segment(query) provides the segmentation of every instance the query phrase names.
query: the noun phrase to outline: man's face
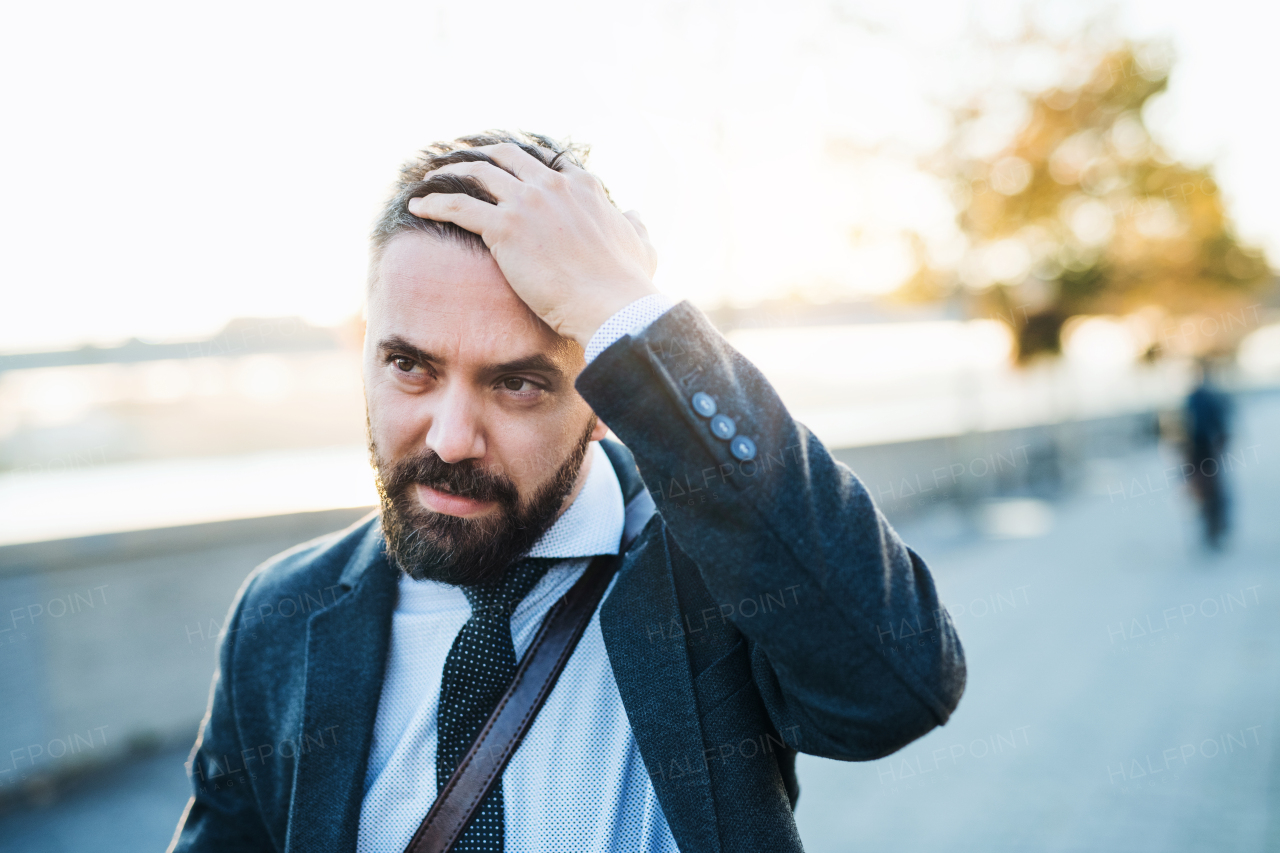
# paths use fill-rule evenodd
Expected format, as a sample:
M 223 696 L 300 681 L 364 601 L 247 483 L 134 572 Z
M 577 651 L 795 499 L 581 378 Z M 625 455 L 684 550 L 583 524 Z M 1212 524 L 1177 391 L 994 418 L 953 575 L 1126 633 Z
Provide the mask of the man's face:
M 572 385 L 583 364 L 581 348 L 548 329 L 513 292 L 491 255 L 416 232 L 404 232 L 386 245 L 369 298 L 363 365 L 371 450 L 378 473 L 384 531 L 392 558 L 411 576 L 457 584 L 489 581 L 530 548 L 578 492 L 588 470 L 582 461 L 590 440 L 602 438 L 606 431 Z

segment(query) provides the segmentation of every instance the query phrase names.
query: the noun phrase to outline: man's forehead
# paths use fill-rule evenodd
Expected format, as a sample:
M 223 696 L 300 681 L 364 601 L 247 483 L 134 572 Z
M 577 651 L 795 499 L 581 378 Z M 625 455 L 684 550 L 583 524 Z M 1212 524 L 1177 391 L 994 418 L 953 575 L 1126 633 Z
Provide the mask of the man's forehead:
M 385 295 L 396 301 L 408 298 L 417 301 L 427 299 L 460 309 L 520 313 L 528 313 L 529 309 L 513 291 L 490 253 L 415 231 L 408 231 L 391 238 L 380 256 L 373 293 Z
M 490 254 L 415 232 L 407 232 L 390 240 L 380 260 L 376 283 L 369 296 L 369 324 L 379 344 L 394 337 L 440 357 L 504 361 L 541 352 L 560 359 L 568 342 L 545 325 L 513 291 Z

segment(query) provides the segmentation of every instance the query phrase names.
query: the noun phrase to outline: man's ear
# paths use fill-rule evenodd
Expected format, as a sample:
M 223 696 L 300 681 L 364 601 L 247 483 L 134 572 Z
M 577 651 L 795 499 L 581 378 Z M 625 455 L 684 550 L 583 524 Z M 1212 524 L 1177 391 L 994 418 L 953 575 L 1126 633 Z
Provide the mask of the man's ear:
M 605 438 L 609 434 L 609 429 L 605 423 L 597 418 L 596 423 L 590 436 L 590 440 L 595 441 L 599 441 Z

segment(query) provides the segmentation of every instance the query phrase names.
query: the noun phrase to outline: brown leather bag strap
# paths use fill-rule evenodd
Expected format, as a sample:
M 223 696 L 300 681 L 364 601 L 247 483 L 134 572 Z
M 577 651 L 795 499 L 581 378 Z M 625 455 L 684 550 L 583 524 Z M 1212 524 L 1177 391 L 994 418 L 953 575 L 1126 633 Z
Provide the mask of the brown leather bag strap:
M 529 729 L 590 621 L 620 562 L 618 555 L 602 555 L 594 558 L 580 579 L 549 611 L 531 645 L 521 660 L 513 680 L 475 740 L 443 788 L 406 849 L 406 853 L 447 853 L 459 838 L 486 795 L 500 777 L 506 765 Z

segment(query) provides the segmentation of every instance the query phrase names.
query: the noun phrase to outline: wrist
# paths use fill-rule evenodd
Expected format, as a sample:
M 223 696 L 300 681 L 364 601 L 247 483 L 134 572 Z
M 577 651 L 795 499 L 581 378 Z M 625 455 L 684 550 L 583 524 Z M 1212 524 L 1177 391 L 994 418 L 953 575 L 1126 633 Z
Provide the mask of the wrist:
M 640 280 L 621 287 L 610 287 L 590 301 L 584 300 L 573 306 L 559 326 L 559 333 L 576 341 L 585 350 L 594 335 L 610 318 L 635 301 L 661 292 L 650 280 Z

